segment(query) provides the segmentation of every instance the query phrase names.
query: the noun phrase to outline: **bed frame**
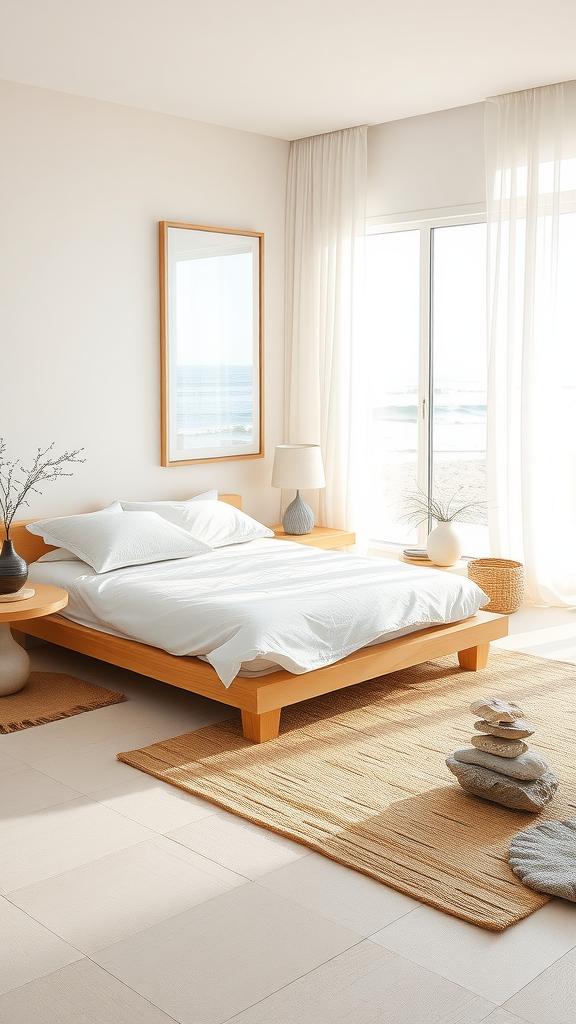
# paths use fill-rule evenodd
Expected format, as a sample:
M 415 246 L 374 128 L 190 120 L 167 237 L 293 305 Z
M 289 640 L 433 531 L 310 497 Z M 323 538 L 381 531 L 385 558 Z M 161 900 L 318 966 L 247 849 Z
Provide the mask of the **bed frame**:
M 56 613 L 45 617 L 18 622 L 18 631 L 238 708 L 241 712 L 243 732 L 247 739 L 259 743 L 278 737 L 282 707 L 456 652 L 462 669 L 476 671 L 486 666 L 491 641 L 508 635 L 508 617 L 480 611 L 474 616 L 458 623 L 431 627 L 376 646 L 362 649 L 331 665 L 298 676 L 283 670 L 258 678 L 236 678 L 227 690 L 211 666 L 194 656 L 174 656 L 154 647 L 117 637 L 73 622 Z M 25 529 L 27 521 L 13 524 L 11 534 L 15 549 L 30 563 L 52 548 L 39 537 L 31 534 Z M 240 495 L 221 495 L 219 499 L 241 509 L 242 501 Z

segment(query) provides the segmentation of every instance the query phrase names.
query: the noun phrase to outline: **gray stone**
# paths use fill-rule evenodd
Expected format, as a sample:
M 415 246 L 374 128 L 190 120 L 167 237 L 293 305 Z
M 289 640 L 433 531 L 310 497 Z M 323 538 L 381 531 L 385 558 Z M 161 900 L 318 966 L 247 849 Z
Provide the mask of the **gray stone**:
M 512 702 L 505 701 L 495 698 L 482 698 L 470 704 L 470 711 L 479 715 L 488 722 L 497 722 L 512 723 L 523 718 L 524 712 L 520 706 Z
M 471 737 L 472 744 L 478 749 L 506 758 L 515 758 L 524 753 L 529 749 L 527 744 L 521 740 L 514 740 L 501 738 L 489 735 L 476 735 Z
M 576 820 L 570 819 L 563 821 L 549 821 L 530 829 L 522 831 L 513 837 L 509 850 L 509 861 L 513 871 L 527 887 L 576 902 Z
M 529 811 L 537 813 L 550 802 L 554 796 L 559 784 L 557 779 L 550 770 L 537 780 L 527 782 L 507 777 L 483 767 L 461 763 L 451 756 L 446 759 L 447 766 L 456 777 L 461 786 L 469 793 L 513 809 Z
M 480 750 L 475 747 L 466 747 L 454 751 L 452 756 L 459 762 L 483 767 L 503 775 L 524 781 L 533 781 L 542 776 L 548 770 L 548 765 L 545 759 L 539 754 L 533 751 L 529 751 L 514 758 L 505 758 Z
M 484 720 L 479 720 L 474 723 L 474 729 L 484 734 L 488 734 L 503 738 L 519 739 L 523 739 L 533 735 L 535 730 L 526 722 L 521 720 L 511 723 L 495 723 Z

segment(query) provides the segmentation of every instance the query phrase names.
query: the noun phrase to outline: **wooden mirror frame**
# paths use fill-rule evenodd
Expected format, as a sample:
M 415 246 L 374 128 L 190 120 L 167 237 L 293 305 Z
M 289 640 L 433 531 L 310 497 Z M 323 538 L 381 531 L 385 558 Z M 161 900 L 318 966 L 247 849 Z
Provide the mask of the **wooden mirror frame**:
M 198 463 L 260 458 L 264 458 L 264 364 L 263 341 L 263 290 L 264 234 L 259 232 L 167 221 L 160 221 L 159 226 L 159 272 L 160 294 L 160 343 L 161 365 L 161 465 L 167 467 L 189 465 Z M 171 459 L 170 432 L 170 380 L 169 361 L 170 357 L 169 338 L 168 233 L 169 228 L 174 228 L 258 238 L 258 299 L 257 303 L 258 323 L 258 359 L 257 378 L 258 384 L 259 428 L 257 432 L 258 451 L 248 453 L 216 455 L 212 457 L 205 457 L 177 460 Z

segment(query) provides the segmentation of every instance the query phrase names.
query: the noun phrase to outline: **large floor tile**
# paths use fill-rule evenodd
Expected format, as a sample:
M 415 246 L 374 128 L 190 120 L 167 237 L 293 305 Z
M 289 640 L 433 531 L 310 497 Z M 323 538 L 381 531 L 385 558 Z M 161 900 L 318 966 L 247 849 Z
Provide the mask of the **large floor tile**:
M 162 736 L 162 729 L 137 728 L 116 737 L 103 740 L 49 757 L 30 761 L 33 766 L 44 773 L 84 794 L 123 783 L 135 775 L 136 769 L 118 760 L 116 755 L 119 751 L 147 745 L 158 741 Z
M 125 986 L 91 961 L 84 959 L 12 991 L 0 998 L 0 1024 L 174 1024 L 173 1019 Z
M 152 837 L 154 833 L 140 825 L 85 797 L 82 797 L 6 821 L 0 831 L 0 884 L 9 891 L 55 875 Z
M 125 782 L 117 786 L 95 791 L 90 793 L 91 798 L 119 813 L 159 833 L 165 833 L 215 813 L 218 809 L 213 805 L 169 784 L 154 778 L 142 772 L 138 772 Z
M 276 871 L 258 878 L 259 884 L 362 935 L 367 936 L 405 915 L 421 904 L 358 872 L 343 866 L 323 856 L 313 853 L 308 856 L 285 866 Z
M 507 1000 L 576 944 L 576 915 L 574 907 L 563 901 L 554 900 L 518 924 L 498 933 L 479 928 L 428 907 L 421 907 L 372 936 L 372 940 L 499 1004 Z
M 125 735 L 138 727 L 138 723 L 134 724 L 136 709 L 127 701 L 13 733 L 0 737 L 0 749 L 5 753 L 29 764 L 34 764 L 46 758 L 76 750 L 87 745 Z
M 308 848 L 255 825 L 235 815 L 221 811 L 216 814 L 168 833 L 169 837 L 202 855 L 219 863 L 251 879 L 255 879 L 310 854 Z
M 293 981 L 359 941 L 358 936 L 267 891 L 255 884 L 247 884 L 96 954 L 94 959 L 112 974 L 183 1024 L 221 1024 L 234 1014 Z
M 0 748 L 0 773 L 1 772 L 8 770 L 12 768 L 22 766 L 22 761 L 5 753 L 4 754 Z M 0 747 L 1 748 L 4 737 L 0 735 Z
M 576 663 L 576 643 L 574 641 L 562 643 L 556 641 L 546 645 L 538 645 L 533 649 L 527 648 L 525 653 L 530 653 L 540 657 L 569 662 Z
M 79 796 L 78 792 L 23 764 L 18 767 L 6 770 L 0 775 L 0 819 L 15 817 L 75 798 Z
M 544 630 L 566 626 L 574 628 L 576 624 L 576 609 L 553 607 L 543 607 L 526 603 L 509 618 L 509 635 L 513 636 L 526 633 L 538 633 Z M 497 646 L 501 646 L 501 641 L 496 641 Z
M 511 1013 L 501 1007 L 499 1007 L 486 1017 L 481 1024 L 526 1024 L 526 1021 Z
M 230 1024 L 474 1024 L 484 1020 L 493 1007 L 492 1003 L 368 941 L 364 941 L 343 953 L 233 1018 Z
M 246 883 L 246 879 L 162 837 L 138 844 L 10 893 L 8 898 L 31 916 L 86 954 L 90 954 Z
M 6 900 L 0 897 L 0 993 L 4 993 L 80 959 L 81 954 Z
M 150 688 L 142 686 L 142 677 L 138 677 L 138 684 L 130 698 L 141 722 L 151 724 L 160 727 L 164 738 L 195 730 L 240 715 L 239 710 L 222 703 L 208 700 L 197 695 L 168 685 L 155 682 L 155 687 L 150 693 Z
M 506 1009 L 532 1024 L 573 1024 L 576 1019 L 576 948 L 573 949 L 558 960 L 506 1003 Z M 573 905 L 572 914 L 576 917 L 576 909 Z

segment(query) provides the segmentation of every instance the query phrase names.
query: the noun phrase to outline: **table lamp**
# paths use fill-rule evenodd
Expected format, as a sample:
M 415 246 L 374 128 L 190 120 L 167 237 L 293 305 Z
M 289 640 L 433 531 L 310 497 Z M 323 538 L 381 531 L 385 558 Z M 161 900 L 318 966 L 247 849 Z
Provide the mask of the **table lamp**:
M 302 535 L 310 533 L 314 526 L 314 517 L 312 509 L 301 499 L 299 489 L 318 489 L 326 487 L 321 451 L 318 445 L 299 444 L 276 446 L 272 477 L 272 486 L 284 489 L 296 489 L 296 497 L 286 509 L 283 519 L 283 527 L 286 534 L 293 535 Z

